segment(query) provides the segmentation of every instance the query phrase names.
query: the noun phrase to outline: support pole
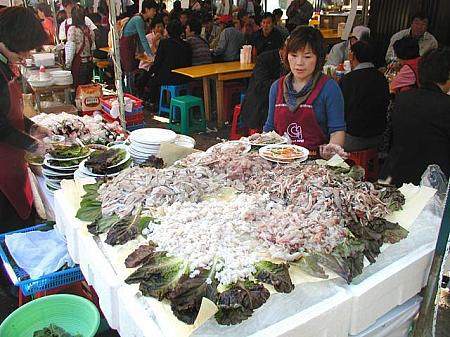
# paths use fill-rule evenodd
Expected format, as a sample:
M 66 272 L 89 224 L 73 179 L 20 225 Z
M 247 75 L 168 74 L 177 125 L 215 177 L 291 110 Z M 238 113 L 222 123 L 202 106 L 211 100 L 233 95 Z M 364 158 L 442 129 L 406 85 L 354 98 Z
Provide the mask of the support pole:
M 117 99 L 118 97 L 120 115 L 119 115 L 121 127 L 125 130 L 126 128 L 126 124 L 124 106 L 124 100 L 122 80 L 122 74 L 120 57 L 119 40 L 116 28 L 117 23 L 116 20 L 116 7 L 115 0 L 108 0 L 109 8 L 109 21 L 111 29 L 112 35 L 112 47 L 111 56 L 113 61 L 117 94 Z
M 363 15 L 363 25 L 366 26 L 368 25 L 369 15 L 368 6 L 369 8 L 369 0 L 363 0 L 362 17 Z
M 56 44 L 58 44 L 60 43 L 59 39 L 58 30 L 58 26 L 56 14 L 56 10 L 54 0 L 49 0 L 52 12 L 53 20 L 54 31 L 55 41 L 56 39 Z
M 419 316 L 414 332 L 414 337 L 434 337 L 433 328 L 433 322 L 435 315 L 434 315 L 436 304 L 436 297 L 440 283 L 441 268 L 445 254 L 450 232 L 450 181 L 447 193 L 444 212 L 436 245 L 435 251 L 427 284 L 425 289 L 424 296 L 420 311 Z

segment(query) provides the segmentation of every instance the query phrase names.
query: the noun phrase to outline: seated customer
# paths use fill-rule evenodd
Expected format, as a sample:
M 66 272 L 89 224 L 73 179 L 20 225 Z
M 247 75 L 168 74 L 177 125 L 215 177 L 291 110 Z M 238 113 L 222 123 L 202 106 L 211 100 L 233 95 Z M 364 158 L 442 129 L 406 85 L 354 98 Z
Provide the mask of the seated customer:
M 446 94 L 450 89 L 450 50 L 446 48 L 440 48 L 431 51 L 424 55 L 419 65 L 419 73 L 421 81 L 421 87 L 398 94 L 394 111 L 392 115 L 393 137 L 393 145 L 380 174 L 380 178 L 385 179 L 390 177 L 393 184 L 399 186 L 405 183 L 419 184 L 423 173 L 430 164 L 438 164 L 448 178 L 450 174 L 450 96 Z
M 186 33 L 187 41 L 191 47 L 192 53 L 192 65 L 196 65 L 207 64 L 212 63 L 212 59 L 210 50 L 207 41 L 200 36 L 202 27 L 201 23 L 198 19 L 193 17 L 188 21 L 186 29 Z
M 269 94 L 270 88 L 273 82 L 286 74 L 286 68 L 283 61 L 285 50 L 284 44 L 281 49 L 268 51 L 261 54 L 257 57 L 256 62 L 243 103 L 242 103 L 240 115 L 244 124 L 251 129 L 261 129 L 266 121 L 269 102 Z
M 208 42 L 209 46 L 213 49 L 217 46 L 221 30 L 219 26 L 213 22 L 213 18 L 212 18 L 211 14 L 207 13 L 203 18 L 203 21 L 202 25 L 204 29 L 202 33 L 202 37 Z
M 413 87 L 418 87 L 419 83 L 418 66 L 420 58 L 419 53 L 419 46 L 416 39 L 409 37 L 404 37 L 394 43 L 394 50 L 397 56 L 398 61 L 401 66 L 400 70 L 390 84 L 390 88 L 391 92 L 396 93 L 409 90 Z
M 276 8 L 278 9 L 273 10 L 274 20 L 274 29 L 278 30 L 281 34 L 283 38 L 283 40 L 286 40 L 289 35 L 289 32 L 287 28 L 283 25 L 282 20 L 283 12 L 281 8 Z
M 188 82 L 188 78 L 182 75 L 172 72 L 173 69 L 181 68 L 191 66 L 191 49 L 188 43 L 181 39 L 182 27 L 178 20 L 171 20 L 166 28 L 169 38 L 160 40 L 159 46 L 153 63 L 149 70 L 148 74 L 150 78 L 148 85 L 150 92 L 152 102 L 156 102 L 159 96 L 159 92 L 158 88 L 162 85 L 174 85 Z
M 240 56 L 240 50 L 244 42 L 244 35 L 233 26 L 232 17 L 228 15 L 224 15 L 219 18 L 219 23 L 222 29 L 219 40 L 218 45 L 213 51 L 212 55 L 214 56 L 216 61 L 235 61 L 239 60 Z
M 364 26 L 355 26 L 352 31 L 347 40 L 336 44 L 332 47 L 327 57 L 326 65 L 334 65 L 336 66 L 340 64 L 344 63 L 345 60 L 348 60 L 348 56 L 351 45 L 361 40 L 365 41 L 369 40 L 370 36 L 370 29 Z
M 281 48 L 283 44 L 283 38 L 281 34 L 278 30 L 274 29 L 274 17 L 272 13 L 267 12 L 263 15 L 261 23 L 261 28 L 252 36 L 251 43 L 256 48 L 257 56 L 263 52 L 275 49 Z
M 346 152 L 356 151 L 378 147 L 382 139 L 382 135 L 386 126 L 386 115 L 389 102 L 389 90 L 387 81 L 383 74 L 374 67 L 373 61 L 375 52 L 373 46 L 365 41 L 358 41 L 350 47 L 349 57 L 352 67 L 352 71 L 343 77 L 339 83 L 344 97 L 344 104 L 345 118 L 347 126 L 344 148 Z

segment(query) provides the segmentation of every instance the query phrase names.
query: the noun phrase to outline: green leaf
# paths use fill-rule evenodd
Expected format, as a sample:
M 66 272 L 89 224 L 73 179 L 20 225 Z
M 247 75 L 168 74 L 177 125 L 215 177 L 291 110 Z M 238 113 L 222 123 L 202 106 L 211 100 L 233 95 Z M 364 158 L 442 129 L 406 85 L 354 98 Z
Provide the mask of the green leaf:
M 215 265 L 214 263 L 210 270 L 201 269 L 199 274 L 192 278 L 188 275 L 183 275 L 178 282 L 175 288 L 171 290 L 166 294 L 166 298 L 170 301 L 172 311 L 177 318 L 187 324 L 193 324 L 199 313 L 203 297 L 207 298 L 215 303 L 218 297 L 217 287 L 219 282 L 215 279 Z
M 113 216 L 108 216 L 100 218 L 94 221 L 94 222 L 87 226 L 89 232 L 94 235 L 99 235 L 99 234 L 107 232 L 113 225 L 120 221 L 120 218 L 116 215 L 111 215 Z
M 33 337 L 83 337 L 79 334 L 75 335 L 74 336 L 65 331 L 64 329 L 54 324 L 51 324 L 43 329 L 36 331 L 33 333 Z
M 104 183 L 100 181 L 93 184 L 88 184 L 83 186 L 83 188 L 86 192 L 82 199 L 80 203 L 80 207 L 76 215 L 77 218 L 83 221 L 87 221 L 92 222 L 98 220 L 102 215 L 101 206 L 101 202 L 97 200 L 98 196 L 98 187 Z
M 352 178 L 356 181 L 362 181 L 365 175 L 365 171 L 364 168 L 358 165 L 353 165 L 347 175 Z
M 293 265 L 297 267 L 303 271 L 304 272 L 314 277 L 325 279 L 328 279 L 328 275 L 326 274 L 324 270 L 319 264 L 317 256 L 308 255 L 302 257 L 298 260 L 294 262 L 291 262 L 291 265 Z
M 284 263 L 282 264 L 276 264 L 269 261 L 262 261 L 255 264 L 256 272 L 254 275 L 259 281 L 273 285 L 276 291 L 284 293 L 290 293 L 294 288 L 289 273 L 289 265 Z
M 252 315 L 253 311 L 261 306 L 266 302 L 270 295 L 269 291 L 261 284 L 250 281 L 240 281 L 232 285 L 225 291 L 220 294 L 217 304 L 219 310 L 215 316 L 216 319 L 219 324 L 226 325 L 238 324 Z
M 127 284 L 140 283 L 140 290 L 144 296 L 150 296 L 162 300 L 168 292 L 176 286 L 179 279 L 189 271 L 188 263 L 182 259 L 161 253 L 155 255 L 128 277 L 125 281 Z
M 112 245 L 112 246 L 124 244 L 129 241 L 135 239 L 149 223 L 151 219 L 150 217 L 140 217 L 141 209 L 140 207 L 135 215 L 128 215 L 122 218 L 109 229 L 105 243 Z

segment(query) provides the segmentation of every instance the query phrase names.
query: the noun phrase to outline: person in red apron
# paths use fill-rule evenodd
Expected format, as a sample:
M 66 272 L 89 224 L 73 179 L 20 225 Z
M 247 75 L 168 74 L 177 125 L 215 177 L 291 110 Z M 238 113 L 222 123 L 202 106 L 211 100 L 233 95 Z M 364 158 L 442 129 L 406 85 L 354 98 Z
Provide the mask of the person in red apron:
M 71 70 L 72 74 L 75 91 L 79 85 L 88 84 L 92 82 L 93 59 L 92 55 L 95 45 L 93 42 L 95 38 L 94 32 L 86 26 L 84 11 L 79 7 L 74 7 L 72 10 L 72 25 L 68 30 L 67 38 L 68 38 L 65 48 L 66 56 L 66 67 Z
M 40 139 L 52 134 L 49 130 L 34 123 L 23 115 L 23 108 L 22 93 L 8 59 L 0 53 L 0 161 L 0 233 L 11 231 L 32 224 L 33 207 L 32 209 L 33 198 L 30 181 L 28 177 L 27 165 L 24 159 L 25 150 L 37 154 L 44 154 L 45 147 Z M 27 56 L 30 50 L 41 47 L 46 41 L 48 37 L 39 21 L 31 10 L 21 7 L 11 7 L 0 10 L 0 39 L 8 50 L 23 57 Z M 19 35 L 23 39 L 16 39 Z
M 148 56 L 153 56 L 150 46 L 146 37 L 145 28 L 145 22 L 148 20 L 153 18 L 156 14 L 158 6 L 154 0 L 144 0 L 142 3 L 142 8 L 141 13 L 130 18 L 123 28 L 121 37 L 119 43 L 121 63 L 122 68 L 125 74 L 125 91 L 134 94 L 135 92 L 135 73 L 138 68 L 138 61 L 136 58 L 136 54 L 138 46 L 138 41 L 140 41 L 142 48 Z
M 293 31 L 287 42 L 285 62 L 291 72 L 273 83 L 269 95 L 269 108 L 268 117 L 263 130 L 267 132 L 274 130 L 279 134 L 288 136 L 292 144 L 298 145 L 309 149 L 313 155 L 318 155 L 319 146 L 328 143 L 332 143 L 342 147 L 345 139 L 345 126 L 342 92 L 335 81 L 322 74 L 322 69 L 325 59 L 325 52 L 324 41 L 320 31 L 312 27 L 300 26 Z

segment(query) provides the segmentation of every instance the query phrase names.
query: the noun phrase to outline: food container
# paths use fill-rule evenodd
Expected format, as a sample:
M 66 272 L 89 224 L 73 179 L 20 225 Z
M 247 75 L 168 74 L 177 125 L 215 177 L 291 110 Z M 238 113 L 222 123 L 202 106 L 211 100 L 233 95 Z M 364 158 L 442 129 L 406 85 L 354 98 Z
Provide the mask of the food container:
M 55 65 L 55 55 L 52 53 L 38 53 L 33 55 L 35 65 L 38 67 L 39 67 L 42 65 L 46 67 Z
M 175 142 L 176 145 L 185 147 L 194 149 L 196 142 L 194 138 L 184 135 L 177 135 Z

